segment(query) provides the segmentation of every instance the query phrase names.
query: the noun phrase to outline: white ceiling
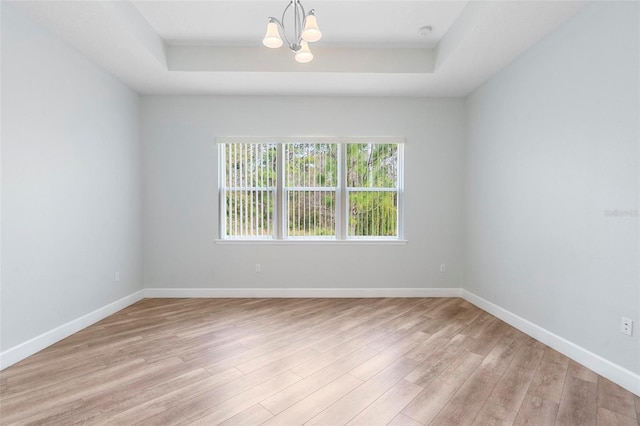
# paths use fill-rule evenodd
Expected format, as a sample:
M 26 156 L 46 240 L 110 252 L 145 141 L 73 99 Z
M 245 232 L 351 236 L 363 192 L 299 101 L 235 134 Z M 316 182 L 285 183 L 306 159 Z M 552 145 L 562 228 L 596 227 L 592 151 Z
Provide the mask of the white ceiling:
M 8 1 L 138 92 L 144 94 L 324 95 L 411 96 L 457 97 L 465 96 L 578 11 L 583 1 L 480 1 L 388 1 L 302 0 L 307 10 L 314 8 L 324 37 L 310 46 L 316 58 L 310 64 L 297 64 L 286 47 L 274 51 L 261 46 L 268 16 L 280 17 L 287 2 L 267 0 L 249 1 L 236 0 L 190 1 L 49 1 Z M 429 25 L 434 29 L 427 37 L 420 37 L 418 28 Z
M 468 1 L 379 1 L 375 2 L 311 0 L 302 3 L 307 10 L 316 9 L 319 25 L 324 34 L 321 45 L 335 47 L 434 47 L 465 7 Z M 173 45 L 229 45 L 260 46 L 266 29 L 267 17 L 272 16 L 280 19 L 287 1 L 134 1 L 133 3 L 160 37 L 167 43 Z M 418 33 L 419 27 L 431 25 L 434 31 L 427 37 L 421 37 Z

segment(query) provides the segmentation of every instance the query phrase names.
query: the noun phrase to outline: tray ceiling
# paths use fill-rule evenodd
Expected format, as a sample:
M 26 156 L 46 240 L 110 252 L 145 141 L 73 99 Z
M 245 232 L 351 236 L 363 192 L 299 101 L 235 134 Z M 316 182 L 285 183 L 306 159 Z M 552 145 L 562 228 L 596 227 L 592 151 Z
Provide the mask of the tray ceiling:
M 287 1 L 54 1 L 16 1 L 2 2 L 22 11 L 71 45 L 133 89 L 142 94 L 289 95 L 333 95 L 462 97 L 468 94 L 579 10 L 583 1 L 302 1 L 307 10 L 315 7 L 323 38 L 311 47 L 316 58 L 310 64 L 297 64 L 286 47 L 275 50 L 264 48 L 261 43 L 269 16 L 280 17 Z M 418 29 L 423 26 L 434 28 L 427 36 L 420 36 Z

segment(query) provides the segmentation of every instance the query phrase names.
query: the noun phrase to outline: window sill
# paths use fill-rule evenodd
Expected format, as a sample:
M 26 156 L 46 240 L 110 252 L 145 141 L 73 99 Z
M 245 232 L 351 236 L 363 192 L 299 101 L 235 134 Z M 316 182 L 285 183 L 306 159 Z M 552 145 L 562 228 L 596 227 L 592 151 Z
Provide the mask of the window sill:
M 236 244 L 263 245 L 405 245 L 409 242 L 403 239 L 391 240 L 360 239 L 338 240 L 288 240 L 283 240 L 267 239 L 263 240 L 229 239 L 216 239 L 215 243 L 224 245 L 228 244 L 232 245 Z

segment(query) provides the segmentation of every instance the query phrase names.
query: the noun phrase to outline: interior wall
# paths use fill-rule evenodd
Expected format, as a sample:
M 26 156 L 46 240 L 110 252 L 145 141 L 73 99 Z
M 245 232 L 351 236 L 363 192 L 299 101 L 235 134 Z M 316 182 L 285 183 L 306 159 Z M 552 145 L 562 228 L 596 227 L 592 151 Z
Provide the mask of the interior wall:
M 637 325 L 633 337 L 620 333 L 621 316 L 640 321 L 639 256 L 639 110 L 639 4 L 635 2 L 601 2 L 588 4 L 585 9 L 535 46 L 479 89 L 469 100 L 469 112 L 466 194 L 466 233 L 467 267 L 465 289 L 633 372 L 640 372 L 640 336 Z
M 141 218 L 140 151 L 138 139 L 139 99 L 137 94 L 5 3 L 2 7 L 2 160 L 1 340 L 0 351 L 8 349 L 142 289 L 141 266 Z M 120 282 L 115 281 L 115 271 L 120 271 Z
M 144 275 L 145 286 L 153 288 L 388 288 L 459 288 L 462 269 L 462 220 L 463 148 L 465 133 L 465 106 L 463 100 L 436 100 L 393 98 L 228 97 L 164 96 L 144 96 L 142 100 L 143 193 Z M 311 244 L 301 245 L 215 244 L 218 233 L 218 184 L 216 136 L 400 136 L 406 138 L 405 159 L 405 229 L 406 245 L 325 245 Z M 445 274 L 438 271 L 441 263 L 448 265 Z M 255 273 L 255 264 L 261 264 L 262 273 Z

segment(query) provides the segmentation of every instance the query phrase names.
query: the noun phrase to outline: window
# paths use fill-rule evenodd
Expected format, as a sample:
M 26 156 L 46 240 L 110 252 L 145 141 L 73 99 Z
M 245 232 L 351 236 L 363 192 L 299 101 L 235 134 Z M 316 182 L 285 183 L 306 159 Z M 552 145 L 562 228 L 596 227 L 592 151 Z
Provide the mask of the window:
M 402 240 L 403 142 L 396 138 L 375 140 L 323 138 L 268 140 L 261 138 L 220 138 L 218 142 L 219 152 L 219 169 L 220 239 L 228 240 Z
M 283 143 L 285 179 L 283 191 L 283 196 L 287 213 L 284 218 L 286 225 L 286 236 L 290 238 L 318 238 L 323 237 L 336 238 L 336 205 L 338 189 L 338 148 L 337 144 L 317 143 Z
M 277 177 L 277 146 L 273 144 L 224 144 L 220 145 L 221 168 L 224 178 L 222 187 L 223 215 L 225 222 L 223 237 L 258 238 L 268 238 L 273 236 L 275 228 L 274 219 L 275 198 Z
M 348 195 L 348 235 L 355 237 L 398 237 L 398 144 L 347 144 L 346 149 L 346 187 Z

